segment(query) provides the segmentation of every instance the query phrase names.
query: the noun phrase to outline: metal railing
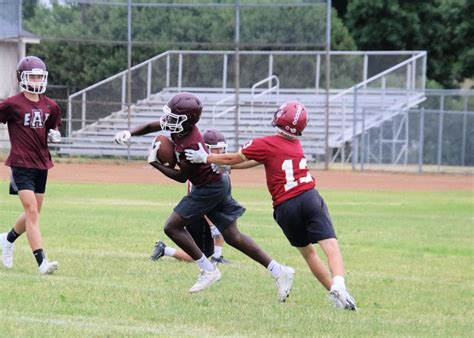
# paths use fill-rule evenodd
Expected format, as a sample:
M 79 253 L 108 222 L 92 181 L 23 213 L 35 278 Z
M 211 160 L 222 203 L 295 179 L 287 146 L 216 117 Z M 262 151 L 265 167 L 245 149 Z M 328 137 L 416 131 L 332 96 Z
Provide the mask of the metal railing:
M 420 103 L 425 99 L 424 94 L 426 79 L 426 52 L 422 52 L 384 71 L 333 96 L 329 100 L 330 108 L 339 112 L 330 116 L 330 120 L 336 118 L 341 118 L 343 122 L 340 129 L 340 133 L 333 135 L 329 138 L 329 142 L 332 147 L 338 147 L 347 141 L 353 140 L 359 134 L 364 130 L 382 122 L 390 118 L 404 109 L 406 110 Z M 368 109 L 372 109 L 374 104 L 378 107 L 379 113 L 369 119 L 366 119 L 364 113 Z M 365 95 L 379 92 L 378 101 L 373 102 L 367 100 L 363 101 L 360 99 Z M 417 63 L 421 63 L 421 69 L 417 78 L 416 74 L 417 68 Z M 352 125 L 352 131 L 347 129 Z M 343 109 L 334 109 L 334 107 L 341 108 Z
M 165 88 L 174 87 L 179 91 L 183 89 L 206 87 L 220 88 L 220 92 L 225 93 L 236 88 L 229 88 L 228 83 L 232 83 L 233 67 L 228 67 L 230 58 L 236 55 L 234 51 L 184 51 L 170 50 L 132 67 L 132 103 L 145 99 Z M 239 51 L 241 63 L 246 66 L 241 68 L 241 88 L 249 88 L 258 78 L 277 74 L 281 81 L 280 88 L 312 89 L 319 94 L 319 88 L 324 87 L 321 78 L 321 65 L 325 55 L 325 51 Z M 89 120 L 94 120 L 124 109 L 127 101 L 127 70 L 126 70 L 68 96 L 67 135 L 71 137 L 75 130 L 84 128 Z M 343 89 L 350 85 L 367 79 L 369 75 L 378 73 L 410 57 L 425 52 L 415 51 L 332 51 L 331 56 L 332 69 L 331 82 L 333 89 Z M 201 65 L 198 61 L 203 61 Z M 349 70 L 343 68 L 347 66 Z
M 67 120 L 68 121 L 67 128 L 67 135 L 72 137 L 72 124 L 73 120 L 72 115 L 72 104 L 75 97 L 80 97 L 81 107 L 81 129 L 85 127 L 87 119 L 87 111 L 86 107 L 87 101 L 87 93 L 94 89 L 98 88 L 117 79 L 121 79 L 122 84 L 120 89 L 121 93 L 121 101 L 120 101 L 123 111 L 125 109 L 127 100 L 127 78 L 128 70 L 125 70 L 86 88 L 83 89 L 73 94 L 68 97 Z M 131 71 L 137 70 L 143 67 L 147 67 L 147 76 L 146 89 L 147 97 L 151 96 L 152 78 L 152 64 L 153 62 L 162 58 L 167 57 L 167 66 L 169 63 L 169 52 L 165 52 L 132 67 Z M 169 66 L 168 65 L 166 74 L 167 82 L 169 85 Z
M 226 114 L 231 111 L 235 110 L 236 109 L 236 105 L 235 104 L 223 110 L 216 113 L 218 108 L 228 101 L 233 100 L 234 100 L 235 103 L 235 94 L 232 94 L 215 103 L 212 109 L 212 117 L 211 124 L 214 129 L 215 123 L 215 119 Z
M 428 171 L 435 171 L 439 172 L 448 171 L 468 173 L 474 174 L 474 171 L 461 170 L 461 167 L 474 167 L 474 152 L 472 151 L 474 142 L 474 90 L 425 90 L 426 100 L 417 107 L 399 111 L 390 118 L 363 130 L 351 142 L 341 146 L 334 155 L 333 163 L 337 157 L 343 159 L 341 154 L 345 148 L 348 154 L 342 163 L 352 163 L 352 168 L 358 170 L 391 168 L 404 167 L 408 170 L 421 172 Z M 370 114 L 370 109 L 362 109 L 362 125 L 366 116 Z
M 275 75 L 272 75 L 254 84 L 251 89 L 251 114 L 255 113 L 254 112 L 254 106 L 256 99 L 260 98 L 275 91 L 276 92 L 276 96 L 275 96 L 273 101 L 275 104 L 278 103 L 278 98 L 279 94 L 280 84 L 279 78 Z M 257 94 L 256 93 L 257 88 L 264 84 L 268 84 L 268 89 L 264 90 Z M 276 85 L 272 86 L 273 81 L 275 81 Z

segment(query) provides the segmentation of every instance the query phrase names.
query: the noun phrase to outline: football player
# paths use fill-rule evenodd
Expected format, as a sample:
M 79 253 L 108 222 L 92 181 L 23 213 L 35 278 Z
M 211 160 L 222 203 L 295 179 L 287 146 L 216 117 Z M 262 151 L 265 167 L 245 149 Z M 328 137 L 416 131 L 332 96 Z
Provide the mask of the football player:
M 8 125 L 11 149 L 5 164 L 11 167 L 10 195 L 18 195 L 24 210 L 9 232 L 0 234 L 0 245 L 2 252 L 2 262 L 5 267 L 12 268 L 14 243 L 20 235 L 26 232 L 28 241 L 39 268 L 40 274 L 51 274 L 58 269 L 58 263 L 54 261 L 49 261 L 43 249 L 43 245 L 39 222 L 41 208 L 44 200 L 48 171 L 53 165 L 47 144 L 60 142 L 61 135 L 58 129 L 61 123 L 60 109 L 56 102 L 44 95 L 46 90 L 48 73 L 44 62 L 36 56 L 26 56 L 20 60 L 17 66 L 17 76 L 22 92 L 14 96 L 8 98 L 0 104 L 0 122 Z
M 231 263 L 223 256 L 223 247 L 225 242 L 221 234 L 215 225 L 205 216 L 197 220 L 186 226 L 186 228 L 198 246 L 205 255 L 210 258 L 210 262 L 217 264 L 227 264 Z M 218 130 L 212 129 L 206 131 L 203 135 L 203 139 L 209 152 L 216 153 L 225 153 L 227 149 L 227 143 L 224 135 Z M 150 259 L 154 261 L 158 260 L 164 256 L 169 256 L 181 260 L 190 262 L 194 260 L 182 250 L 168 246 L 162 241 L 157 241 Z M 230 170 L 224 170 L 217 166 L 213 166 L 214 170 L 221 171 L 226 175 Z M 188 194 L 192 188 L 192 184 L 188 180 Z
M 354 300 L 347 290 L 345 285 L 343 261 L 336 236 L 326 204 L 315 188 L 315 182 L 307 167 L 307 161 L 299 139 L 308 122 L 308 113 L 304 105 L 296 101 L 289 101 L 280 106 L 273 116 L 272 124 L 276 129 L 276 134 L 251 140 L 236 153 L 218 154 L 208 154 L 200 144 L 198 150 L 188 148 L 185 152 L 187 159 L 193 163 L 210 163 L 220 165 L 234 165 L 252 159 L 264 165 L 266 174 L 267 185 L 273 201 L 274 217 L 292 246 L 297 247 L 313 274 L 327 290 L 336 307 L 352 310 L 356 310 L 356 305 Z M 329 270 L 319 258 L 313 244 L 318 243 L 328 259 Z
M 201 275 L 189 291 L 193 293 L 206 289 L 221 278 L 221 272 L 203 253 L 185 228 L 193 219 L 200 218 L 206 215 L 219 230 L 228 244 L 236 248 L 268 269 L 276 281 L 279 300 L 284 302 L 290 293 L 293 280 L 294 270 L 290 267 L 284 266 L 275 261 L 248 236 L 240 232 L 237 227 L 236 221 L 246 210 L 232 198 L 229 177 L 218 172 L 214 172 L 210 164 L 195 164 L 188 161 L 184 155 L 185 149 L 199 149 L 204 142 L 203 138 L 196 124 L 200 119 L 203 107 L 199 97 L 187 92 L 182 92 L 173 96 L 163 108 L 164 113 L 160 119 L 137 127 L 130 131 L 123 131 L 115 134 L 115 143 L 122 144 L 129 141 L 132 136 L 143 135 L 158 131 L 170 131 L 172 139 L 176 146 L 179 170 L 164 165 L 159 162 L 156 155 L 161 142 L 153 141 L 148 158 L 148 163 L 173 180 L 184 183 L 188 180 L 194 185 L 190 193 L 182 198 L 169 217 L 164 226 L 165 233 L 198 264 L 201 270 Z

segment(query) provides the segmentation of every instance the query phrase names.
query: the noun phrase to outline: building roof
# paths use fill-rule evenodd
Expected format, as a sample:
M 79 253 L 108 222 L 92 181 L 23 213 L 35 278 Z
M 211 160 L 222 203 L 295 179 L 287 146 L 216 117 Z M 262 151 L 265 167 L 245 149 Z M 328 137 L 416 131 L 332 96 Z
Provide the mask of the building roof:
M 10 42 L 12 42 L 17 41 L 21 39 L 25 40 L 29 40 L 30 43 L 39 43 L 40 39 L 40 37 L 36 35 L 35 34 L 23 29 L 19 32 L 12 29 L 8 29 L 8 23 L 6 23 L 0 20 L 0 27 L 2 27 L 2 30 L 0 30 L 0 41 L 2 40 L 6 40 Z
M 40 38 L 33 33 L 23 29 L 20 25 L 19 20 L 16 18 L 9 17 L 9 13 L 11 13 L 6 10 L 9 8 L 4 8 L 4 12 L 3 15 L 0 15 L 0 40 L 6 40 L 12 42 L 17 41 L 21 39 L 25 40 L 29 40 L 30 43 L 39 43 Z

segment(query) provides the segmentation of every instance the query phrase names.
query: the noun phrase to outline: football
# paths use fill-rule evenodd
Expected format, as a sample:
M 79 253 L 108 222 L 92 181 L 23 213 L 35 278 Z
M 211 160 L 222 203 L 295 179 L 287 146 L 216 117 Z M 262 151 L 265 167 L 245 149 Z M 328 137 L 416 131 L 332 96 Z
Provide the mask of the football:
M 177 165 L 177 160 L 175 152 L 175 144 L 167 137 L 163 135 L 160 135 L 155 138 L 155 141 L 160 141 L 161 143 L 160 147 L 157 153 L 157 158 L 160 162 L 161 163 L 169 167 L 173 168 Z

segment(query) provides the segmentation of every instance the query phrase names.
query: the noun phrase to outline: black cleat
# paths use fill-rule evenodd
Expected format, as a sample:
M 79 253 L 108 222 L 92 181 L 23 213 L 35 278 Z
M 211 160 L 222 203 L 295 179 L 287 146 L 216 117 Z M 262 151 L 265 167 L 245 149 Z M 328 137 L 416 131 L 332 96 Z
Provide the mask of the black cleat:
M 228 264 L 232 263 L 230 261 L 226 259 L 221 255 L 221 256 L 217 258 L 216 259 L 213 255 L 210 260 L 212 262 L 210 263 L 221 264 Z
M 162 257 L 164 256 L 166 245 L 161 241 L 157 241 L 159 242 L 156 242 L 153 252 L 149 259 L 153 261 L 157 261 L 158 260 Z

